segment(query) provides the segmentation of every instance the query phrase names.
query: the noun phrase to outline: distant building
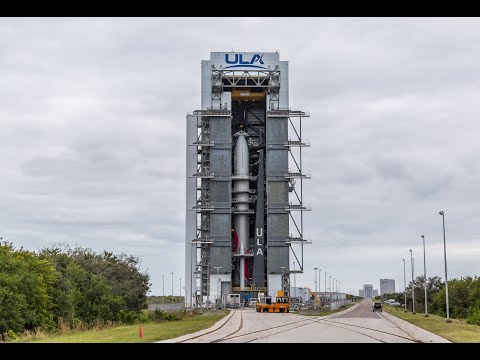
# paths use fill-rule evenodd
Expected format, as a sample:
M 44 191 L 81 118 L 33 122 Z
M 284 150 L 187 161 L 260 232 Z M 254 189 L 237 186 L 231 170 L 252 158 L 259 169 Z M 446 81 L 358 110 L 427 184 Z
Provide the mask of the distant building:
M 364 294 L 364 298 L 373 298 L 373 284 L 364 284 L 363 286 Z
M 380 295 L 395 293 L 395 280 L 393 279 L 380 279 Z
M 364 288 L 359 290 L 359 296 L 361 297 L 368 298 L 372 298 L 376 296 L 378 296 L 378 290 L 374 290 L 373 288 L 373 284 L 364 284 Z

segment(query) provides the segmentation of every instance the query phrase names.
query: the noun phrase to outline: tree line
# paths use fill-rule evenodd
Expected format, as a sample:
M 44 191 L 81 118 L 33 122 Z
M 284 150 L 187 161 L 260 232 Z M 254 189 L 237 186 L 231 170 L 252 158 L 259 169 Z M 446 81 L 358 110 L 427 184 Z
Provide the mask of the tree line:
M 138 258 L 124 253 L 117 255 L 106 251 L 98 253 L 91 250 L 79 247 L 59 246 L 46 247 L 37 252 L 29 251 L 22 248 L 15 248 L 11 242 L 0 242 L 0 336 L 5 339 L 10 334 L 17 334 L 27 330 L 43 329 L 48 331 L 56 329 L 60 325 L 75 328 L 80 324 L 88 327 L 98 323 L 115 322 L 121 320 L 121 315 L 131 312 L 139 313 L 147 307 L 146 295 L 151 286 L 149 275 L 141 270 Z
M 473 277 L 469 276 L 458 279 L 448 280 L 449 306 L 449 313 L 451 318 L 464 319 L 471 324 L 480 325 L 480 278 L 476 275 Z M 446 295 L 445 282 L 437 276 L 427 278 L 427 307 L 428 313 L 446 317 Z M 415 312 L 422 313 L 425 311 L 425 299 L 424 276 L 419 276 L 412 282 L 411 280 L 406 289 L 407 301 L 407 309 L 412 310 L 412 284 L 414 288 Z M 393 298 L 403 305 L 405 302 L 405 292 L 400 292 L 393 294 L 386 294 L 386 297 Z

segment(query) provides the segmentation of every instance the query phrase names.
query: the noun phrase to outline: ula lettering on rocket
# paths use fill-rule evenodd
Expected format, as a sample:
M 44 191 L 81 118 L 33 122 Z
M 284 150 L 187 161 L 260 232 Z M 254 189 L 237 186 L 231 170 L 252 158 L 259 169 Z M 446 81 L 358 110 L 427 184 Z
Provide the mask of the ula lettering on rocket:
M 258 246 L 257 251 L 255 255 L 263 255 L 262 246 L 263 248 L 263 243 L 260 243 L 261 239 L 263 239 L 263 228 L 256 228 L 256 245 Z

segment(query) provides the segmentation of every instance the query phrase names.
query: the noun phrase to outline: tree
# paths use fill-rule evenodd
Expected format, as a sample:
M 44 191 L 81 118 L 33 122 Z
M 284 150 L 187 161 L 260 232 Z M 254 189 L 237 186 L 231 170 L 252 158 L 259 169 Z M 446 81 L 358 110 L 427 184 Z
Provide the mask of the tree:
M 53 305 L 51 297 L 56 277 L 55 269 L 52 263 L 45 259 L 41 259 L 33 252 L 14 248 L 12 243 L 0 242 L 0 335 L 10 331 L 19 332 L 25 329 L 32 329 L 40 327 L 48 329 L 55 325 L 52 312 Z

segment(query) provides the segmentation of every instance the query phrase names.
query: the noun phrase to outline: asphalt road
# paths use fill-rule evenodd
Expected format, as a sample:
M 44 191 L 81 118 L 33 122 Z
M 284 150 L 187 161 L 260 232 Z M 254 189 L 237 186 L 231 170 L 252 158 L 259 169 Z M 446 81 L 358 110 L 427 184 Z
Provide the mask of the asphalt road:
M 277 313 L 258 313 L 253 309 L 238 310 L 228 321 L 225 325 L 219 329 L 183 342 L 222 342 L 244 343 L 248 342 L 271 343 L 289 343 L 293 342 L 310 343 L 352 343 L 389 342 L 414 343 L 413 339 L 387 319 L 383 318 L 382 313 L 372 311 L 371 300 L 365 300 L 354 309 L 341 315 L 324 317 Z M 175 342 L 174 338 L 167 342 Z

